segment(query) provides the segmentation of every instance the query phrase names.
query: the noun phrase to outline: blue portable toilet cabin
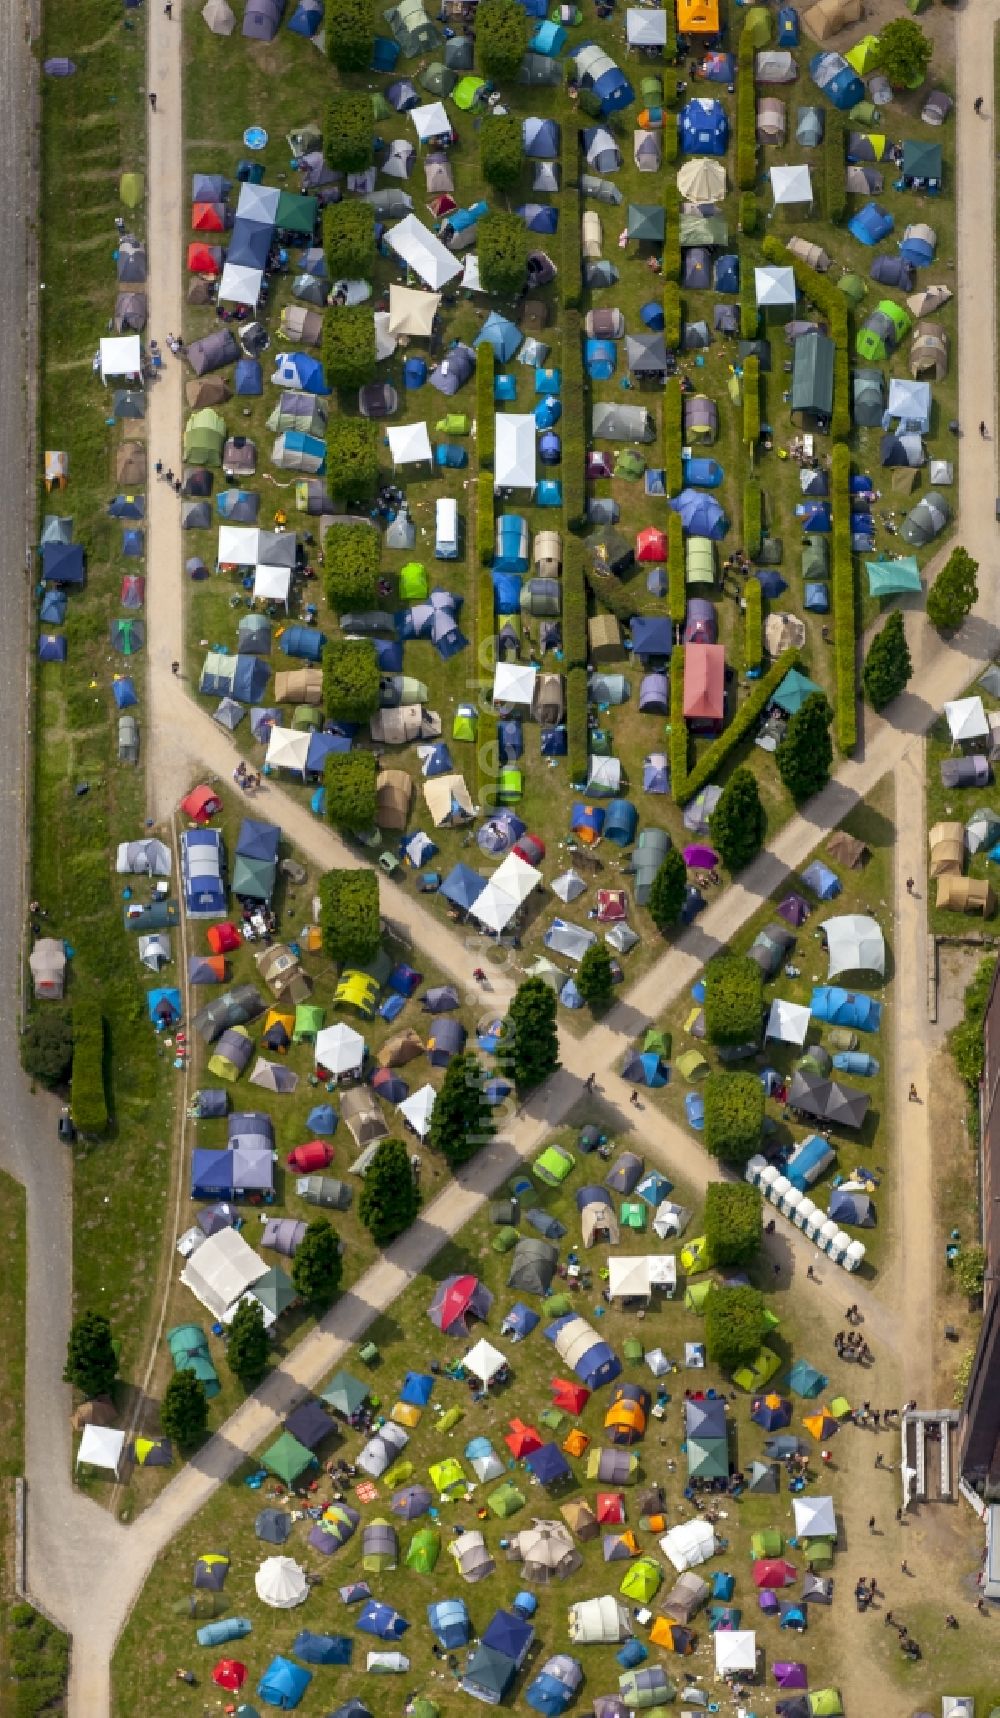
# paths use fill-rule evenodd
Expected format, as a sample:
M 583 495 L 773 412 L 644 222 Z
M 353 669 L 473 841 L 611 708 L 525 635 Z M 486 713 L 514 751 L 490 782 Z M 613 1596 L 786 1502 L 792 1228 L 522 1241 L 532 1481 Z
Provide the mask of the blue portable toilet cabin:
M 285 628 L 279 639 L 279 647 L 283 655 L 313 662 L 320 662 L 327 638 L 319 629 L 298 625 Z
M 777 21 L 777 45 L 781 48 L 794 48 L 799 45 L 800 37 L 799 15 L 793 6 L 783 6 L 779 9 Z

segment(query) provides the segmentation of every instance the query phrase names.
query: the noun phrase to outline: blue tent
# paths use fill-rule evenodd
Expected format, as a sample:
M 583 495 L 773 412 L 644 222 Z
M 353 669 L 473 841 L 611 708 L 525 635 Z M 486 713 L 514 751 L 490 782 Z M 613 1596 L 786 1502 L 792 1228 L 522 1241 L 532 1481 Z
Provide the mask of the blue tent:
M 714 290 L 719 293 L 736 294 L 740 291 L 740 260 L 738 254 L 728 253 L 716 258 L 714 264 Z
M 38 661 L 61 663 L 67 661 L 67 640 L 63 635 L 42 633 L 39 637 L 38 644 Z
M 471 1637 L 472 1629 L 468 1611 L 464 1600 L 457 1598 L 447 1598 L 427 1606 L 427 1619 L 431 1630 L 442 1647 L 448 1651 L 467 1645 Z
M 572 1470 L 563 1452 L 555 1444 L 547 1443 L 528 1455 L 524 1464 L 542 1486 L 548 1486 L 562 1482 L 571 1475 Z
M 247 858 L 260 859 L 272 862 L 277 859 L 280 845 L 281 831 L 279 827 L 263 821 L 245 817 L 241 823 L 235 848 L 236 855 Z
M 865 84 L 842 54 L 829 50 L 817 52 L 809 61 L 809 74 L 816 86 L 823 92 L 834 107 L 842 111 L 847 111 L 866 99 Z
M 352 748 L 352 741 L 345 736 L 332 734 L 321 731 L 314 731 L 310 735 L 306 761 L 306 773 L 319 773 L 323 768 L 328 755 L 348 753 Z
M 913 267 L 926 267 L 934 260 L 935 246 L 924 238 L 910 235 L 900 242 L 900 255 L 902 259 Z
M 842 886 L 835 873 L 821 861 L 815 859 L 802 873 L 802 882 L 823 901 L 835 898 L 841 891 Z
M 788 1378 L 788 1386 L 791 1391 L 804 1398 L 814 1398 L 820 1395 L 826 1387 L 829 1379 L 805 1360 L 799 1359 L 792 1365 Z
M 405 1376 L 398 1398 L 404 1403 L 424 1408 L 430 1401 L 434 1387 L 433 1375 L 409 1371 Z
M 122 549 L 123 555 L 127 558 L 141 558 L 144 553 L 144 532 L 140 529 L 134 527 L 123 530 Z
M 617 356 L 617 345 L 614 340 L 589 338 L 585 341 L 584 361 L 588 376 L 596 380 L 608 380 L 615 372 Z
M 835 1153 L 831 1145 L 819 1135 L 811 1134 L 797 1145 L 783 1171 L 790 1183 L 800 1192 L 806 1192 L 835 1160 Z
M 566 30 L 556 23 L 548 20 L 539 24 L 529 43 L 529 52 L 544 55 L 551 58 L 558 57 L 564 49 L 567 39 Z
M 514 356 L 521 344 L 523 337 L 514 323 L 496 311 L 491 311 L 478 337 L 474 342 L 475 347 L 485 344 L 491 344 L 498 362 L 503 363 L 507 362 Z
M 799 45 L 800 35 L 799 17 L 796 8 L 786 5 L 779 8 L 777 23 L 777 45 L 782 48 L 794 48 Z
M 872 1032 L 880 1030 L 882 1004 L 867 994 L 851 992 L 835 986 L 820 986 L 813 989 L 810 1007 L 814 1019 L 820 1022 Z
M 658 1089 L 668 1084 L 668 1073 L 658 1053 L 650 1051 L 637 1054 L 629 1054 L 624 1064 L 622 1077 L 634 1084 Z
M 351 1663 L 354 1641 L 349 1637 L 315 1633 L 303 1629 L 295 1638 L 291 1649 L 295 1656 L 307 1663 L 344 1666 Z
M 810 582 L 804 585 L 803 605 L 808 612 L 826 613 L 830 612 L 830 596 L 829 587 L 826 583 L 818 582 Z
M 182 1009 L 180 990 L 174 988 L 158 988 L 147 993 L 147 1007 L 150 1020 L 158 1029 L 175 1025 L 181 1019 Z
M 558 395 L 561 391 L 561 370 L 557 368 L 553 369 L 536 367 L 534 371 L 534 386 L 536 394 L 545 394 Z
M 319 438 L 294 429 L 283 432 L 283 443 L 285 455 L 299 454 L 311 460 L 321 461 L 319 469 L 325 471 L 325 442 Z M 291 465 L 286 465 L 286 469 L 293 469 Z
M 670 773 L 665 754 L 649 754 L 643 761 L 643 791 L 648 793 L 665 794 L 670 793 Z
M 439 741 L 430 752 L 424 762 L 422 772 L 424 776 L 428 778 L 450 773 L 454 767 L 447 744 Z
M 494 571 L 522 573 L 527 571 L 529 563 L 529 534 L 526 520 L 520 515 L 504 514 L 497 519 Z
M 682 461 L 683 478 L 686 485 L 694 485 L 709 489 L 719 487 L 723 482 L 725 473 L 723 467 L 714 459 L 696 456 L 685 456 Z
M 404 386 L 409 390 L 414 391 L 424 386 L 427 380 L 428 368 L 426 360 L 422 357 L 414 356 L 405 360 L 403 368 L 403 376 Z
M 876 246 L 894 230 L 894 219 L 889 213 L 871 201 L 855 214 L 848 223 L 848 229 L 854 238 L 864 245 L 870 247 Z
M 540 739 L 540 752 L 542 757 L 557 757 L 566 756 L 568 752 L 568 730 L 564 725 L 542 728 Z
M 45 591 L 42 597 L 39 612 L 40 623 L 47 624 L 61 625 L 65 621 L 68 603 L 68 598 L 66 592 L 57 588 L 50 588 Z
M 443 881 L 439 892 L 462 910 L 468 910 L 476 900 L 486 886 L 486 880 L 473 871 L 466 865 L 458 863 Z
M 543 479 L 538 482 L 534 497 L 535 505 L 542 507 L 561 507 L 562 503 L 561 481 L 550 479 Z
M 756 578 L 760 585 L 763 595 L 772 600 L 778 597 L 788 588 L 787 583 L 775 569 L 759 569 L 752 572 L 750 576 Z
M 635 616 L 630 623 L 630 634 L 633 651 L 640 659 L 655 658 L 670 658 L 673 644 L 673 630 L 671 621 L 665 616 Z
M 47 543 L 41 548 L 42 578 L 47 582 L 60 584 L 83 585 L 85 573 L 83 547 L 79 544 Z
M 298 658 L 317 663 L 321 658 L 326 641 L 326 635 L 316 628 L 299 625 L 293 625 L 283 631 L 278 641 L 281 652 L 286 656 Z
M 538 1314 L 521 1302 L 516 1302 L 505 1315 L 501 1327 L 501 1334 L 509 1336 L 515 1340 L 523 1340 L 535 1329 L 540 1321 Z
M 500 1609 L 494 1615 L 481 1637 L 483 1646 L 502 1654 L 518 1667 L 522 1664 L 534 1639 L 534 1628 L 524 1619 L 511 1612 Z M 562 1456 L 557 1449 L 556 1454 Z
M 520 718 L 512 717 L 497 723 L 497 736 L 501 764 L 514 763 L 523 756 L 523 726 Z
M 685 1095 L 684 1102 L 686 1119 L 690 1127 L 696 1131 L 702 1131 L 704 1124 L 704 1097 L 699 1093 L 691 1091 Z
M 832 1057 L 833 1067 L 838 1071 L 864 1077 L 872 1077 L 878 1073 L 880 1065 L 877 1059 L 863 1051 L 846 1051 L 837 1053 Z
M 399 45 L 392 38 L 378 36 L 373 39 L 373 52 L 371 66 L 372 70 L 379 73 L 391 73 L 395 68 L 401 52 Z
M 307 1117 L 306 1126 L 309 1133 L 322 1137 L 329 1137 L 335 1132 L 338 1120 L 337 1113 L 331 1104 L 324 1103 L 315 1106 L 311 1109 Z
M 877 1217 L 874 1201 L 867 1194 L 849 1192 L 839 1188 L 832 1191 L 829 1202 L 828 1215 L 833 1221 L 841 1225 L 870 1228 L 875 1226 Z
M 683 527 L 689 534 L 719 540 L 726 534 L 728 523 L 724 509 L 712 496 L 693 488 L 684 488 L 678 496 L 669 500 L 668 504 L 671 509 L 679 514 Z
M 725 155 L 728 145 L 729 124 L 725 109 L 719 101 L 713 98 L 697 97 L 686 103 L 679 116 L 680 144 L 682 152 L 720 157 Z
M 644 326 L 650 330 L 656 332 L 663 331 L 665 325 L 664 314 L 662 305 L 650 300 L 640 308 L 640 318 Z
M 620 847 L 630 846 L 635 839 L 638 817 L 636 809 L 632 803 L 625 799 L 612 799 L 607 807 L 604 830 L 605 837 L 613 841 Z
M 659 1171 L 649 1169 L 634 1188 L 635 1196 L 654 1209 L 667 1199 L 673 1189 L 673 1183 Z
M 396 1640 L 402 1637 L 410 1625 L 391 1605 L 370 1598 L 366 1603 L 356 1619 L 356 1628 L 384 1640 Z
M 276 385 L 292 390 L 300 390 L 311 394 L 323 396 L 331 394 L 320 360 L 306 353 L 282 353 L 278 359 L 272 381 Z
M 242 358 L 236 364 L 234 374 L 234 394 L 238 396 L 260 396 L 263 392 L 263 383 L 262 368 L 258 360 L 251 358 Z
M 511 616 L 520 614 L 521 580 L 519 575 L 506 571 L 499 571 L 494 567 L 492 578 L 494 590 L 494 604 L 496 616 Z
M 312 1679 L 311 1673 L 277 1655 L 268 1667 L 257 1686 L 257 1695 L 269 1705 L 282 1710 L 291 1710 L 298 1706 Z
M 606 116 L 622 110 L 635 100 L 634 89 L 625 75 L 617 66 L 612 65 L 592 83 L 593 94 L 600 100 L 602 115 Z
M 118 519 L 127 519 L 142 520 L 145 515 L 145 503 L 144 498 L 141 494 L 116 496 L 108 506 L 108 516 Z
M 522 152 L 530 159 L 557 159 L 560 151 L 560 138 L 559 127 L 554 120 L 547 118 L 529 117 L 522 121 Z
M 536 234 L 553 235 L 558 229 L 558 210 L 554 205 L 534 203 L 519 205 L 516 212 L 523 221 L 528 231 Z
M 577 1377 L 592 1390 L 604 1387 L 620 1374 L 622 1365 L 609 1345 L 601 1340 L 592 1330 L 592 1343 L 578 1356 L 573 1368 Z M 548 1340 L 555 1343 L 561 1330 L 569 1323 L 577 1323 L 577 1315 L 567 1315 L 546 1327 L 544 1334 Z
M 322 26 L 324 14 L 323 0 L 299 0 L 287 24 L 288 30 L 309 38 L 314 37 Z
M 132 679 L 128 675 L 114 678 L 112 685 L 113 696 L 117 709 L 122 710 L 137 705 L 138 699 Z
M 199 1645 L 205 1647 L 216 1647 L 233 1640 L 245 1638 L 251 1633 L 252 1624 L 249 1619 L 237 1617 L 219 1619 L 200 1627 L 196 1632 L 196 1638 Z

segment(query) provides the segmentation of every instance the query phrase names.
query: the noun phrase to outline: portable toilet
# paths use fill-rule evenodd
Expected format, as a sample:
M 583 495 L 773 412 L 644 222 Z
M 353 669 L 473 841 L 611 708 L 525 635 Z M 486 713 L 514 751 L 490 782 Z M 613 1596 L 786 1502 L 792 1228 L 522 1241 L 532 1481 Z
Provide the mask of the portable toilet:
M 777 47 L 790 49 L 797 47 L 800 41 L 799 15 L 793 6 L 782 6 L 778 12 L 777 25 Z

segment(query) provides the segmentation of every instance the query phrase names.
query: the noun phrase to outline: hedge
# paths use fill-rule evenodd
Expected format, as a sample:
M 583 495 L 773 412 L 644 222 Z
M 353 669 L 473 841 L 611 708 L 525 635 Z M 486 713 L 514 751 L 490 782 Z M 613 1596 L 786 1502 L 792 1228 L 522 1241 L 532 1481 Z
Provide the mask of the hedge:
M 718 1159 L 745 1163 L 759 1150 L 765 1117 L 765 1095 L 760 1079 L 754 1074 L 743 1072 L 730 1073 L 718 1072 L 709 1075 L 703 1085 L 704 1107 L 704 1123 L 703 1140 L 706 1150 Z
M 81 1134 L 100 1135 L 106 1132 L 109 1123 L 104 1080 L 105 1025 L 103 1016 L 92 1002 L 75 1004 L 72 1012 L 73 1044 L 70 1102 L 72 1119 Z
M 752 452 L 760 438 L 761 428 L 760 391 L 760 366 L 758 357 L 751 354 L 745 358 L 743 369 L 743 441 Z
M 325 33 L 327 50 L 334 65 L 343 73 L 368 71 L 371 65 L 375 24 L 373 7 L 370 0 L 337 0 L 335 29 L 328 27 Z
M 829 108 L 825 112 L 826 122 L 824 145 L 824 176 L 825 210 L 827 220 L 835 224 L 843 221 L 847 211 L 845 125 L 844 115 L 838 110 Z
M 570 669 L 566 675 L 568 760 L 570 779 L 574 787 L 584 787 L 589 769 L 588 712 L 587 689 L 588 680 L 586 667 L 579 666 Z
M 683 466 L 682 457 L 683 435 L 683 398 L 679 376 L 670 376 L 664 386 L 662 436 L 666 491 L 668 496 L 675 497 L 683 487 Z
M 744 266 L 741 271 L 740 300 L 740 337 L 744 340 L 753 340 L 757 336 L 760 319 L 760 315 L 756 300 L 756 290 L 753 270 L 748 266 Z
M 667 282 L 680 283 L 682 268 L 682 258 L 679 227 L 681 199 L 676 184 L 669 182 L 662 189 L 665 224 L 662 258 L 662 277 Z
M 374 379 L 377 365 L 375 323 L 370 306 L 363 305 L 331 307 L 325 315 L 322 337 L 322 359 L 328 382 L 338 388 L 356 391 Z
M 346 201 L 327 205 L 323 212 L 323 246 L 331 279 L 370 277 L 376 256 L 375 213 L 373 205 L 357 201 Z
M 564 193 L 579 188 L 579 164 L 580 160 L 579 137 L 577 129 L 573 124 L 563 124 L 561 128 L 560 145 L 561 188 Z
M 532 28 L 524 9 L 516 0 L 481 0 L 476 17 L 476 35 L 477 63 L 487 77 L 501 83 L 514 77 L 527 50 Z
M 763 655 L 762 627 L 763 623 L 763 602 L 762 587 L 758 579 L 752 577 L 746 581 L 744 590 L 743 665 L 746 672 L 754 672 L 760 668 Z
M 568 531 L 584 524 L 586 517 L 586 425 L 585 384 L 583 370 L 583 340 L 580 312 L 572 309 L 564 312 L 562 343 L 562 386 L 561 391 L 563 436 L 562 459 L 563 518 Z
M 845 754 L 850 753 L 857 744 L 856 679 L 856 616 L 854 563 L 851 548 L 850 523 L 850 452 L 846 443 L 838 442 L 832 450 L 831 502 L 833 522 L 832 561 L 832 600 L 835 642 L 836 709 L 834 731 L 838 749 Z
M 494 488 L 492 472 L 480 470 L 477 481 L 477 511 L 476 530 L 477 560 L 480 567 L 488 568 L 492 566 L 495 550 Z
M 564 314 L 570 310 L 579 310 L 584 300 L 583 262 L 580 238 L 581 200 L 579 189 L 579 147 L 577 130 L 573 125 L 563 124 L 561 141 L 562 189 L 560 216 L 560 291 Z
M 335 721 L 367 722 L 379 707 L 380 671 L 374 645 L 370 639 L 341 639 L 329 640 L 323 654 L 323 695 L 325 713 Z
M 662 162 L 664 166 L 674 166 L 679 158 L 679 130 L 674 124 L 668 124 L 661 133 L 662 147 Z M 669 106 L 665 98 L 664 107 Z
M 683 625 L 686 614 L 686 566 L 684 536 L 680 516 L 672 510 L 668 515 L 667 526 L 668 548 L 668 614 L 674 625 Z
M 595 571 L 589 559 L 585 558 L 583 565 L 584 578 L 592 593 L 601 606 L 616 617 L 625 625 L 641 610 L 645 584 L 641 581 L 632 586 L 622 586 L 615 576 Z
M 376 787 L 378 768 L 375 753 L 359 749 L 344 753 L 332 753 L 325 759 L 324 774 L 327 818 L 333 827 L 351 832 L 370 830 L 377 822 L 377 794 Z
M 757 174 L 756 105 L 756 86 L 754 78 L 754 63 L 755 45 L 752 31 L 744 27 L 740 38 L 738 54 L 736 149 L 736 177 L 738 190 L 749 191 L 755 187 Z
M 763 1203 L 760 1189 L 744 1181 L 728 1182 L 716 1181 L 709 1184 L 706 1190 L 703 1214 L 703 1227 L 713 1267 L 751 1265 L 763 1242 Z
M 670 699 L 670 719 L 668 732 L 671 790 L 674 800 L 681 804 L 678 789 L 682 790 L 688 776 L 689 735 L 683 713 L 684 691 L 684 660 L 685 654 L 683 646 L 675 646 L 670 659 L 669 689 Z
M 678 350 L 681 343 L 681 334 L 682 312 L 679 288 L 675 282 L 667 281 L 664 285 L 663 297 L 664 329 L 665 344 L 668 350 Z
M 476 414 L 476 431 L 477 451 L 480 470 L 492 471 L 495 457 L 495 393 L 496 357 L 493 347 L 487 342 L 477 347 L 476 386 L 477 407 Z
M 368 500 L 373 496 L 378 484 L 378 458 L 381 439 L 379 424 L 360 418 L 337 417 L 329 422 L 327 434 L 327 487 L 334 497 L 345 501 Z
M 324 950 L 335 961 L 342 965 L 365 966 L 378 954 L 380 943 L 379 889 L 377 873 L 369 869 L 335 869 L 324 874 L 319 881 L 320 916 L 319 921 Z
M 485 292 L 513 300 L 524 287 L 527 271 L 527 260 L 531 246 L 531 236 L 521 220 L 512 213 L 493 210 L 478 222 L 477 236 L 481 283 Z
M 477 581 L 476 621 L 477 625 L 476 656 L 479 680 L 478 714 L 475 753 L 476 796 L 480 804 L 493 803 L 499 762 L 497 735 L 497 716 L 492 703 L 493 672 L 496 656 L 496 627 L 494 589 L 490 568 L 493 557 L 493 487 L 491 474 L 481 472 L 478 480 L 479 502 L 477 518 L 477 534 L 481 529 L 479 564 L 476 575 Z M 482 552 L 487 528 L 489 536 L 488 552 L 484 559 Z
M 581 666 L 586 667 L 589 655 L 587 620 L 587 589 L 584 573 L 585 550 L 581 540 L 569 535 L 565 540 L 562 580 L 562 608 L 563 664 L 565 670 Z
M 325 148 L 326 161 L 332 169 L 347 173 L 363 171 L 372 164 L 374 157 L 374 132 L 371 100 L 365 92 L 339 91 L 333 95 L 327 113 Z
M 323 550 L 324 588 L 328 603 L 337 615 L 373 609 L 377 606 L 381 541 L 379 533 L 373 525 L 359 524 L 333 525 L 326 533 Z
M 751 477 L 744 482 L 742 499 L 743 503 L 743 547 L 749 556 L 754 557 L 759 553 L 763 535 L 763 493 L 758 479 Z
M 479 136 L 480 165 L 483 178 L 498 191 L 505 192 L 513 190 L 519 182 L 523 165 L 522 144 L 522 125 L 520 119 L 510 114 L 499 115 L 489 114 L 482 121 Z
M 741 192 L 739 200 L 739 224 L 741 233 L 746 237 L 753 237 L 759 229 L 760 219 L 759 203 L 755 192 L 748 190 Z
M 850 342 L 845 322 L 844 336 L 835 341 L 833 404 L 831 420 L 831 436 L 834 441 L 848 441 L 851 431 Z
M 705 785 L 716 779 L 730 755 L 749 735 L 785 674 L 799 663 L 798 651 L 790 649 L 783 653 L 740 705 L 725 730 L 702 754 L 690 772 L 672 772 L 672 793 L 676 803 L 684 805 Z M 678 653 L 675 649 L 671 661 L 671 679 L 675 671 Z
M 735 1047 L 760 1042 L 763 1002 L 763 975 L 759 966 L 747 955 L 724 954 L 709 961 L 704 970 L 704 990 L 705 1030 L 708 1041 L 715 1045 Z

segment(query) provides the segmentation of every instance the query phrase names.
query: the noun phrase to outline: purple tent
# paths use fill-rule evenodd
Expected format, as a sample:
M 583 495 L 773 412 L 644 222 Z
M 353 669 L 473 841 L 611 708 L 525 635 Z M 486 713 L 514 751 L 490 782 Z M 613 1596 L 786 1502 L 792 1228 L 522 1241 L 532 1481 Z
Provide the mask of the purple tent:
M 805 1689 L 808 1685 L 807 1668 L 805 1664 L 797 1661 L 774 1661 L 772 1668 L 775 1682 L 778 1687 L 784 1689 Z
M 778 915 L 790 925 L 797 928 L 803 924 L 808 915 L 809 907 L 804 898 L 793 892 L 783 898 L 777 909 Z
M 683 850 L 684 862 L 688 867 L 707 870 L 713 870 L 719 863 L 719 857 L 713 848 L 702 844 L 694 844 L 687 847 Z
M 430 1491 L 424 1486 L 418 1484 L 407 1486 L 393 1494 L 390 1506 L 393 1512 L 408 1521 L 424 1515 L 431 1507 L 433 1500 Z
M 669 711 L 669 701 L 668 678 L 665 672 L 653 672 L 644 676 L 640 686 L 638 705 L 640 713 L 665 714 Z

